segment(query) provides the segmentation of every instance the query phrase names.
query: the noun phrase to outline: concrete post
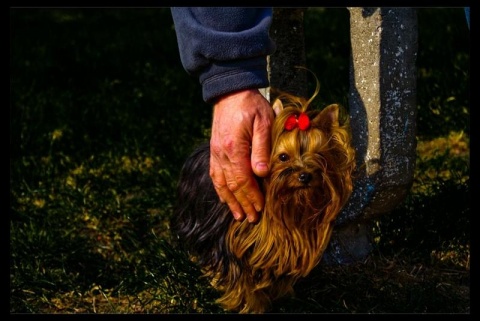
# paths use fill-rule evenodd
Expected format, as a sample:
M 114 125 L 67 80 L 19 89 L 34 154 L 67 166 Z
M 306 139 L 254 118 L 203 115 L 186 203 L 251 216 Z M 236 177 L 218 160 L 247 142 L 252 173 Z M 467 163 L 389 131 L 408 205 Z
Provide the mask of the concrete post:
M 417 21 L 416 10 L 412 8 L 356 8 L 350 8 L 351 52 L 351 60 L 349 104 L 353 141 L 357 154 L 358 177 L 355 182 L 353 195 L 338 218 L 336 227 L 325 260 L 327 262 L 346 263 L 362 259 L 368 255 L 371 250 L 369 222 L 378 215 L 390 212 L 404 199 L 412 184 L 416 157 L 416 89 Z

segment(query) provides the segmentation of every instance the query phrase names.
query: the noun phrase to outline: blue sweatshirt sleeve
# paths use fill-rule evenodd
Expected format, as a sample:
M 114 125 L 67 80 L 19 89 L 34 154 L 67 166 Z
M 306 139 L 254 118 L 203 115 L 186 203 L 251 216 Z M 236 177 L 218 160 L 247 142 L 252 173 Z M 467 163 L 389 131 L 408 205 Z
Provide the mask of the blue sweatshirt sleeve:
M 172 7 L 171 11 L 175 28 L 181 61 L 183 66 L 188 73 L 199 78 L 201 84 L 204 102 L 212 102 L 216 98 L 225 94 L 244 89 L 268 87 L 267 56 L 275 52 L 275 45 L 269 34 L 272 18 L 272 8 L 200 7 Z

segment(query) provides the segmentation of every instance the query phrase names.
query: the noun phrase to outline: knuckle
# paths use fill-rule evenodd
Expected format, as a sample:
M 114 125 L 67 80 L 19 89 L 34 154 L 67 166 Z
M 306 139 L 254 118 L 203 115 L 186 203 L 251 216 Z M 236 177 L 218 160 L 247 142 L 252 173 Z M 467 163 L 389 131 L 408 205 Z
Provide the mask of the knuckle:
M 217 143 L 213 141 L 210 144 L 210 152 L 215 155 L 220 155 L 222 151 L 222 146 Z
M 235 188 L 239 189 L 239 188 L 243 189 L 247 189 L 248 188 L 250 184 L 249 183 L 249 177 L 242 175 L 236 177 L 236 182 L 234 183 L 238 186 Z
M 227 183 L 228 189 L 234 193 L 235 194 L 237 194 L 240 190 L 240 185 L 235 181 L 230 181 L 228 182 Z

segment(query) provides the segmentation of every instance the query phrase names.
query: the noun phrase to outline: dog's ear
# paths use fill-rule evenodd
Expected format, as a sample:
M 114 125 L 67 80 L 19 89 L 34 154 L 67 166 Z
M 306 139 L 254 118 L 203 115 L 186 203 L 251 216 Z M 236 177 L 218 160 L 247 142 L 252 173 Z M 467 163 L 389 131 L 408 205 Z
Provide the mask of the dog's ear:
M 277 98 L 274 102 L 272 106 L 276 117 L 277 115 L 278 117 L 279 113 L 284 109 L 283 104 L 281 100 Z
M 313 119 L 313 123 L 315 123 L 318 127 L 323 128 L 330 128 L 334 125 L 339 125 L 339 105 L 335 104 L 330 104 L 332 105 L 329 105 L 319 112 L 317 116 Z

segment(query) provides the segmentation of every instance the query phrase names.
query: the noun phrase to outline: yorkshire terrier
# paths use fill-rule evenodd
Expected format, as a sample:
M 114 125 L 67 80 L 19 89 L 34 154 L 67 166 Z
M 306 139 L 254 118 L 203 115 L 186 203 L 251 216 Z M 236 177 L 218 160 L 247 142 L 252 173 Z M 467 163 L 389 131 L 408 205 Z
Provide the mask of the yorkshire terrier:
M 276 115 L 272 130 L 272 146 L 269 177 L 258 179 L 265 195 L 265 205 L 257 224 L 236 221 L 225 203 L 220 202 L 209 175 L 209 144 L 205 143 L 194 151 L 186 161 L 180 174 L 177 203 L 171 224 L 179 245 L 183 246 L 209 279 L 213 287 L 222 293 L 217 302 L 225 309 L 241 313 L 259 313 L 268 312 L 273 301 L 294 293 L 293 287 L 299 278 L 306 277 L 320 261 L 331 236 L 334 220 L 351 194 L 355 153 L 352 147 L 348 121 L 340 121 L 338 104 L 332 104 L 321 110 L 306 110 L 319 91 L 318 80 L 317 87 L 310 100 L 285 93 L 280 93 L 272 106 Z

